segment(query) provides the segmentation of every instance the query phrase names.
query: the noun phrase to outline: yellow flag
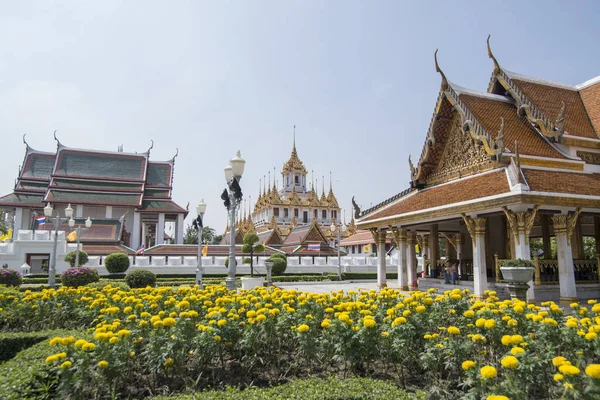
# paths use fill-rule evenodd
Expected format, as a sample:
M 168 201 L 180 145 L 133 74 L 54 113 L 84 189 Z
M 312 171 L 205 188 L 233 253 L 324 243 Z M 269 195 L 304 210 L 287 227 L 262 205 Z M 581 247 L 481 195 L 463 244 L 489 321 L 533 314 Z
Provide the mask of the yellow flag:
M 419 253 L 420 249 L 419 251 L 419 246 L 417 243 L 415 246 L 415 252 L 418 253 Z
M 205 245 L 202 250 L 202 256 L 205 257 L 207 256 L 209 248 L 208 244 L 205 244 Z
M 71 242 L 73 242 L 77 240 L 77 231 L 73 231 L 67 236 L 67 240 Z
M 365 244 L 363 247 L 363 252 L 366 253 L 370 253 L 371 251 L 371 245 L 369 244 Z
M 12 238 L 12 229 L 9 229 L 7 233 L 1 236 L 0 237 L 0 241 L 4 241 Z

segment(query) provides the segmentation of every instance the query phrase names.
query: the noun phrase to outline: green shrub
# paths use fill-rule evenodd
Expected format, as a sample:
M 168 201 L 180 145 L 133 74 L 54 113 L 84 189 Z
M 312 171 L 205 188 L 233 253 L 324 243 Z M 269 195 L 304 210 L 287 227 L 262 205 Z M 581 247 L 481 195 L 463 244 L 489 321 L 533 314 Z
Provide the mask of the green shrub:
M 12 269 L 0 268 L 0 284 L 8 286 L 15 286 L 17 287 L 21 285 L 22 281 L 21 274 L 17 271 Z
M 128 255 L 121 253 L 113 253 L 109 255 L 104 259 L 104 265 L 108 272 L 112 274 L 116 274 L 125 272 L 129 268 L 130 264 Z
M 518 259 L 514 260 L 512 259 L 510 260 L 506 260 L 502 262 L 501 267 L 508 267 L 527 268 L 535 268 L 535 264 L 530 260 L 522 259 Z
M 271 255 L 268 260 L 273 262 L 272 271 L 272 275 L 276 276 L 277 275 L 282 275 L 285 271 L 287 267 L 287 259 L 281 257 L 275 254 Z
M 75 267 L 76 255 L 77 250 L 73 250 L 66 254 L 64 261 L 68 262 L 69 263 L 71 267 Z M 89 260 L 88 254 L 85 251 L 81 250 L 79 252 L 79 266 L 84 266 Z
M 27 344 L 11 359 L 0 364 L 0 400 L 42 399 L 56 398 L 56 391 L 58 384 L 57 376 L 51 374 L 49 369 L 45 363 L 45 358 L 56 353 L 56 348 L 49 346 L 48 340 L 56 336 L 64 337 L 73 336 L 86 339 L 90 339 L 86 332 L 78 331 L 57 330 L 53 331 L 42 331 L 29 334 L 19 333 L 23 338 L 20 342 Z M 1 334 L 6 336 L 8 340 L 16 344 L 17 339 L 11 339 L 11 334 Z M 35 345 L 31 342 L 35 340 Z M 0 344 L 1 349 L 4 344 Z
M 212 400 L 260 400 L 264 399 L 279 400 L 295 399 L 310 400 L 340 400 L 381 399 L 414 400 L 422 400 L 426 399 L 425 393 L 413 394 L 400 389 L 391 382 L 369 378 L 355 378 L 339 379 L 335 377 L 324 378 L 297 379 L 284 384 L 267 388 L 252 387 L 244 390 L 230 387 L 225 390 L 216 390 L 193 394 L 175 396 L 155 397 L 154 400 L 191 400 L 195 399 Z
M 252 259 L 247 257 L 245 258 L 243 258 L 242 264 L 250 264 L 252 263 Z
M 6 333 L 0 333 L 0 363 L 12 359 L 18 352 L 35 344 L 47 338 L 47 334 L 38 332 L 30 332 L 24 333 L 20 332 L 14 333 L 8 332 Z
M 150 271 L 142 269 L 137 269 L 128 273 L 125 278 L 126 283 L 132 288 L 144 288 L 148 286 L 155 286 L 156 282 L 156 275 Z
M 61 274 L 61 281 L 64 286 L 77 287 L 87 285 L 94 282 L 98 282 L 100 278 L 99 277 L 97 270 L 90 268 L 82 267 L 69 268 Z
M 271 258 L 280 258 L 286 261 L 287 263 L 287 256 L 283 253 L 274 252 L 270 257 Z
M 131 289 L 125 282 L 119 281 L 113 281 L 101 279 L 99 282 L 92 283 L 88 285 L 87 286 L 101 290 L 110 285 L 112 288 L 116 288 L 120 289 L 124 291 L 130 291 Z

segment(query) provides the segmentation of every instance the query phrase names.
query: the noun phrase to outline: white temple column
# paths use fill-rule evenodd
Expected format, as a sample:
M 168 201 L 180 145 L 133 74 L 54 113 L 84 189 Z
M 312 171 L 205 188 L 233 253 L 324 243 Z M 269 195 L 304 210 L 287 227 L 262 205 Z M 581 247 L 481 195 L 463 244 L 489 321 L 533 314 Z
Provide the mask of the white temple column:
M 560 300 L 560 304 L 569 304 L 577 300 L 577 292 L 574 271 L 573 255 L 571 243 L 571 238 L 580 210 L 580 209 L 573 214 L 565 214 L 557 215 L 552 217 L 557 246 L 557 253 L 559 276 Z
M 156 234 L 155 244 L 158 245 L 164 244 L 165 238 L 164 240 L 165 228 L 165 213 L 159 213 L 158 216 L 158 220 Z
M 407 234 L 407 274 L 408 286 L 409 290 L 414 290 L 415 288 L 414 282 L 416 277 L 417 265 L 417 261 L 415 249 L 415 245 L 417 244 L 416 233 L 408 231 Z
M 430 264 L 433 271 L 435 271 L 433 278 L 438 278 L 442 271 L 438 270 L 438 266 L 437 263 L 439 259 L 439 239 L 438 224 L 431 224 L 430 228 L 429 243 L 429 254 Z
M 474 286 L 474 295 L 478 298 L 484 297 L 487 286 L 486 243 L 485 245 L 486 224 L 486 218 L 473 218 L 462 214 L 463 219 L 471 237 L 473 248 L 473 264 Z
M 110 219 L 112 218 L 112 214 L 113 208 L 112 206 L 106 206 L 105 218 Z
M 398 283 L 400 290 L 408 291 L 407 263 L 407 233 L 406 229 L 399 229 L 395 231 L 395 238 L 398 245 L 399 256 L 398 259 Z
M 183 244 L 184 230 L 184 214 L 178 214 L 177 217 L 175 229 L 175 244 Z
M 462 234 L 458 233 L 454 235 L 454 238 L 456 246 L 456 255 L 458 262 L 458 275 L 459 279 L 462 279 L 462 273 L 463 267 L 462 263 L 463 255 L 463 247 L 464 239 Z
M 518 259 L 531 260 L 531 254 L 529 240 L 529 234 L 533 226 L 538 207 L 537 205 L 533 209 L 525 212 L 514 212 L 505 207 L 503 209 L 505 213 L 508 224 L 514 239 L 514 249 L 513 258 Z M 529 288 L 527 291 L 527 302 L 535 302 L 535 291 L 534 280 L 532 276 L 532 280 L 528 282 Z
M 141 241 L 141 221 L 140 214 L 134 211 L 133 216 L 133 221 L 130 246 L 135 250 L 136 250 L 140 247 Z
M 387 232 L 385 228 L 381 230 L 373 229 L 371 231 L 372 235 L 377 246 L 377 286 L 379 289 L 383 288 L 387 286 L 386 267 L 386 252 L 385 247 L 387 236 Z
M 15 210 L 13 222 L 13 238 L 17 238 L 18 236 L 18 231 L 22 229 L 23 208 L 15 208 Z M 26 228 L 29 229 L 29 227 Z

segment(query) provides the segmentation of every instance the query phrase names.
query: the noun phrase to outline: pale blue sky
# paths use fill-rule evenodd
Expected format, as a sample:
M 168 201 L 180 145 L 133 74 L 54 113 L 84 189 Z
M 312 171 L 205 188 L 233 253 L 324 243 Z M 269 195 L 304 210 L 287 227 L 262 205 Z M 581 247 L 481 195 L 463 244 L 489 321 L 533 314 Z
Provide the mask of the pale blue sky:
M 181 152 L 176 162 L 174 200 L 183 206 L 191 202 L 190 210 L 203 197 L 208 204 L 205 220 L 220 232 L 224 229 L 226 214 L 219 197 L 225 185 L 222 170 L 239 147 L 247 163 L 242 185 L 245 194 L 256 198 L 259 178 L 275 167 L 278 173 L 290 154 L 293 124 L 297 126 L 297 149 L 308 170 L 319 177 L 333 171 L 334 189 L 349 221 L 351 214 L 350 197 L 366 208 L 408 187 L 408 154 L 419 157 L 441 81 L 433 65 L 433 51 L 439 47 L 439 61 L 448 78 L 459 85 L 485 91 L 493 66 L 486 53 L 486 37 L 491 32 L 493 52 L 504 67 L 515 72 L 570 84 L 580 83 L 600 74 L 598 1 L 501 1 L 404 2 L 398 1 L 112 1 L 93 2 L 39 1 L 4 2 L 0 10 L 0 126 L 3 166 L 0 181 L 1 196 L 11 192 L 25 150 L 20 138 L 25 132 L 31 146 L 41 150 L 54 150 L 53 130 L 66 146 L 111 150 L 124 143 L 125 151 L 145 151 L 154 138 L 153 160 L 170 159 L 178 146 Z

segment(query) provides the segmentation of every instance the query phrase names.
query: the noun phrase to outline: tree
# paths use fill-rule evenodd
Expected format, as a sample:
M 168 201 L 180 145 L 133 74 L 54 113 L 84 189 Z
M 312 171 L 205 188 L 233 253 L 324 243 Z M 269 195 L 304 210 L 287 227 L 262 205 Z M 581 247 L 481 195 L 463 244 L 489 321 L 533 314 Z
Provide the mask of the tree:
M 183 244 L 198 244 L 198 233 L 196 229 L 192 226 L 188 225 L 185 232 L 184 237 Z M 215 233 L 216 233 L 214 229 L 208 226 L 204 226 L 202 230 L 202 243 L 214 243 Z
M 250 255 L 251 262 L 250 263 L 251 272 L 251 276 L 253 276 L 253 257 L 254 253 L 261 253 L 265 251 L 265 246 L 261 244 L 255 245 L 255 243 L 259 241 L 257 234 L 252 232 L 248 232 L 243 238 L 243 243 L 242 252 Z
M 6 214 L 4 211 L 0 210 L 0 235 L 6 234 L 8 231 L 9 227 L 6 221 Z

